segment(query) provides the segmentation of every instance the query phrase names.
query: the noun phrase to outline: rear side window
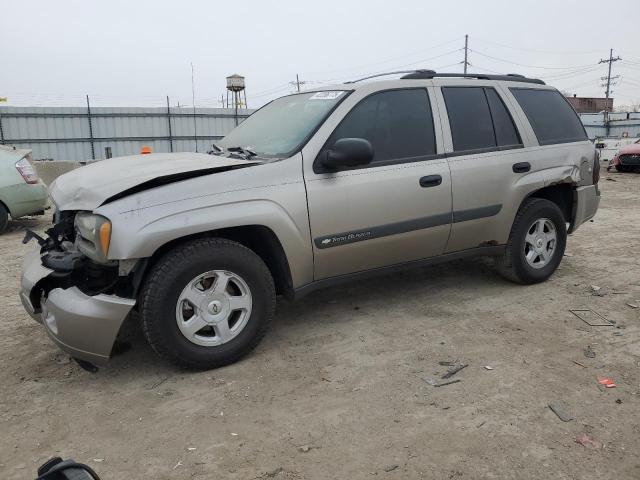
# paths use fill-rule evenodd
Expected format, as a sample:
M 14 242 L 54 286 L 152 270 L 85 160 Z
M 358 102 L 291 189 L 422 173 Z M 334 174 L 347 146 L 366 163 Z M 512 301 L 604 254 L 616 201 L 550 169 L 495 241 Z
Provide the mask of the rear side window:
M 330 148 L 337 140 L 344 138 L 364 138 L 372 144 L 374 152 L 373 164 L 415 157 L 435 155 L 436 149 L 434 126 L 430 103 L 426 90 L 420 89 L 386 91 L 374 94 L 364 99 L 349 112 L 327 141 L 326 148 Z
M 509 88 L 525 113 L 532 127 L 540 145 L 563 143 L 586 140 L 587 136 L 581 121 L 573 109 L 559 91 L 552 90 Z
M 521 140 L 511 117 L 507 109 L 497 93 L 493 88 L 477 87 L 443 87 L 442 92 L 445 100 L 455 152 L 474 151 L 488 151 L 521 146 Z
M 509 112 L 495 90 L 492 88 L 486 88 L 485 91 L 491 112 L 495 131 L 497 145 L 501 147 L 505 147 L 521 145 L 522 143 Z

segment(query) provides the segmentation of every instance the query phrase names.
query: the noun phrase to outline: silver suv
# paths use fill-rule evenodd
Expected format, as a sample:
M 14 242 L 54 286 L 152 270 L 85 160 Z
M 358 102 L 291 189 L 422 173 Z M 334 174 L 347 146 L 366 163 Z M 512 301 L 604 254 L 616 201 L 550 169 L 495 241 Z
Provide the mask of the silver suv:
M 60 176 L 49 189 L 56 210 L 53 227 L 25 259 L 20 297 L 27 311 L 42 324 L 54 342 L 73 357 L 96 365 L 108 359 L 123 321 L 135 309 L 148 342 L 159 355 L 187 368 L 207 369 L 235 362 L 256 346 L 265 333 L 274 312 L 277 295 L 295 299 L 314 290 L 368 275 L 478 255 L 494 256 L 499 273 L 517 283 L 530 284 L 547 280 L 562 260 L 568 234 L 595 215 L 599 202 L 599 163 L 579 119 L 562 94 L 540 81 L 519 76 L 461 75 L 418 70 L 393 80 L 349 83 L 278 98 L 257 111 L 206 154 L 182 153 L 133 156 L 102 161 Z

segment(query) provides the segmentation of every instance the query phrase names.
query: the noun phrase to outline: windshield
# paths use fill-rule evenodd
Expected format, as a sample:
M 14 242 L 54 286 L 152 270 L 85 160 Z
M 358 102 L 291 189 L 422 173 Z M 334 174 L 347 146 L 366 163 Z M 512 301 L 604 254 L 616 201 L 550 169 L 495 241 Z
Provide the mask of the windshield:
M 273 101 L 254 113 L 219 142 L 218 146 L 223 149 L 238 147 L 255 153 L 259 156 L 268 157 L 287 157 L 294 153 L 328 115 L 336 105 L 346 97 L 347 91 L 321 91 L 286 96 Z

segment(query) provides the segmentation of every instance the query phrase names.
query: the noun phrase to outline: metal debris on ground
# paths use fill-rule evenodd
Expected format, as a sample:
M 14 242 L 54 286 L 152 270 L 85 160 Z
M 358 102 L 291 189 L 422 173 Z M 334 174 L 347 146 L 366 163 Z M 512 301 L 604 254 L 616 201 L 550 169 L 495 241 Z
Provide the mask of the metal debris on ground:
M 441 366 L 451 366 L 456 365 L 457 361 L 458 360 L 453 360 L 455 361 L 440 361 L 437 363 Z
M 591 345 L 588 345 L 584 350 L 584 356 L 588 358 L 595 358 L 596 356 L 596 352 L 592 349 Z
M 389 465 L 383 468 L 385 472 L 390 472 L 400 467 L 396 464 L 393 465 Z
M 590 286 L 592 295 L 597 296 L 604 296 L 610 293 L 611 293 L 609 288 L 607 287 L 601 287 L 597 285 L 592 285 Z
M 461 381 L 460 379 L 456 379 L 452 380 L 440 383 L 433 385 L 435 387 L 440 387 L 452 384 L 457 383 Z
M 441 378 L 443 379 L 447 379 L 451 377 L 460 371 L 468 366 L 468 364 L 458 364 L 460 365 L 455 365 L 450 367 L 447 371 Z
M 607 377 L 598 376 L 597 378 L 597 382 L 598 384 L 603 386 L 606 388 L 612 388 L 616 387 L 616 385 L 612 379 Z
M 635 309 L 640 308 L 640 306 L 638 304 L 632 303 L 627 303 L 626 305 L 630 307 Z
M 574 418 L 574 417 L 569 414 L 559 403 L 555 402 L 548 404 L 548 406 L 563 422 L 567 422 L 575 419 Z
M 613 326 L 615 322 L 610 321 L 605 318 L 597 312 L 590 309 L 569 309 L 569 311 L 588 325 L 591 326 Z
M 575 442 L 585 447 L 593 449 L 598 449 L 602 448 L 602 444 L 592 438 L 588 435 L 588 434 L 584 433 L 577 438 L 576 437 Z
M 584 368 L 587 368 L 587 366 L 577 361 L 573 360 L 572 361 L 572 362 Z
M 495 369 L 491 366 L 487 365 L 483 367 L 485 368 L 483 369 L 489 370 L 493 370 Z

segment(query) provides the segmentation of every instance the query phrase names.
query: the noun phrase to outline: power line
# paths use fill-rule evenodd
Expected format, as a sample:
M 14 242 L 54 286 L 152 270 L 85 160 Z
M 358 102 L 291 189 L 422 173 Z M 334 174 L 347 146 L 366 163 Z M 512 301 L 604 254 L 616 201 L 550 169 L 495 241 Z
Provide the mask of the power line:
M 513 45 L 508 45 L 492 41 L 485 40 L 480 38 L 474 37 L 474 41 L 488 44 L 510 49 L 538 53 L 550 54 L 563 55 L 589 55 L 593 54 L 598 53 L 597 51 L 581 52 L 577 51 L 571 52 L 567 51 L 563 52 L 558 51 L 531 49 L 522 47 L 518 47 Z
M 456 38 L 422 49 L 406 54 L 371 63 L 357 66 L 341 68 L 339 69 L 312 72 L 308 73 L 312 75 L 319 74 L 328 74 L 340 72 L 355 71 L 360 71 L 364 69 L 383 64 L 396 61 L 400 59 L 412 57 L 435 49 L 458 41 L 463 37 L 456 37 Z M 354 74 L 342 78 L 351 78 L 358 75 Z M 390 69 L 395 69 L 395 67 L 390 67 Z
M 564 70 L 575 69 L 590 66 L 593 64 L 589 64 L 574 66 L 562 67 L 540 66 L 524 64 L 505 59 L 500 58 L 485 54 L 476 50 L 470 50 L 474 53 L 478 55 L 498 61 L 524 67 L 530 68 L 534 68 L 554 70 Z

